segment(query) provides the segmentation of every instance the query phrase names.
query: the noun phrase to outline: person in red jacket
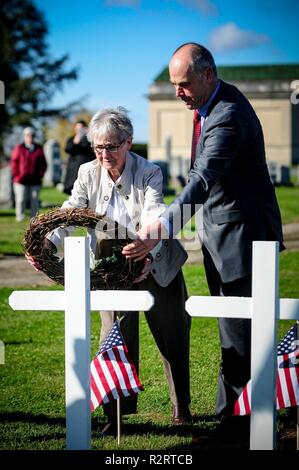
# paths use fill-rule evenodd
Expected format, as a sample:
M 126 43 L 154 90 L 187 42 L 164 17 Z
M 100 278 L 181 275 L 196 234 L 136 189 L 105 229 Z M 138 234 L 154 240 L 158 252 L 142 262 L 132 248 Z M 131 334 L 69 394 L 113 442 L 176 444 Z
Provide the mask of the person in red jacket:
M 25 212 L 27 200 L 30 202 L 30 216 L 33 217 L 37 214 L 39 207 L 39 194 L 42 178 L 46 170 L 47 165 L 43 150 L 41 146 L 34 142 L 35 133 L 33 127 L 26 127 L 23 131 L 23 135 L 24 141 L 20 144 L 16 145 L 12 152 L 11 159 L 11 167 L 15 200 L 16 221 L 21 221 L 25 219 Z

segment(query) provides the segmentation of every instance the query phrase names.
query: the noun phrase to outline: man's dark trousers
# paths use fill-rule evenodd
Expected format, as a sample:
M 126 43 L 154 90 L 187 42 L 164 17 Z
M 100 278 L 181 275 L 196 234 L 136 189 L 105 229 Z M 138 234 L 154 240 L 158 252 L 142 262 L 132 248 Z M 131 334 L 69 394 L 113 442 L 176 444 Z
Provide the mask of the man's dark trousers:
M 218 380 L 218 388 L 216 410 L 216 415 L 228 415 L 232 414 L 235 403 L 250 378 L 251 335 L 251 320 L 239 318 L 235 319 L 227 318 L 218 318 L 220 340 L 221 342 L 222 358 Z M 223 283 L 207 250 L 203 247 L 205 269 L 210 292 L 212 296 L 230 296 L 251 297 L 251 274 L 247 276 L 228 283 Z

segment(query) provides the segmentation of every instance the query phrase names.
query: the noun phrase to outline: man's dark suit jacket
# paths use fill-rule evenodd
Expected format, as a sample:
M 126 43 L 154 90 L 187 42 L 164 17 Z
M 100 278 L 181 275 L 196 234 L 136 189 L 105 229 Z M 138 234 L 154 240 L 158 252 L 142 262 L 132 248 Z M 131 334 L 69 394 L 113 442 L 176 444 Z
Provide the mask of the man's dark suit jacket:
M 223 282 L 230 282 L 250 274 L 252 269 L 252 242 L 259 240 L 279 241 L 282 250 L 283 244 L 281 218 L 273 186 L 271 182 L 266 164 L 263 134 L 260 123 L 251 105 L 244 95 L 233 85 L 221 82 L 218 92 L 210 107 L 198 142 L 194 167 L 190 172 L 188 184 L 163 215 L 171 220 L 175 226 L 180 216 L 182 225 L 188 221 L 181 216 L 183 204 L 191 204 L 193 214 L 195 204 L 203 204 L 203 225 L 204 231 L 203 244 L 210 254 Z

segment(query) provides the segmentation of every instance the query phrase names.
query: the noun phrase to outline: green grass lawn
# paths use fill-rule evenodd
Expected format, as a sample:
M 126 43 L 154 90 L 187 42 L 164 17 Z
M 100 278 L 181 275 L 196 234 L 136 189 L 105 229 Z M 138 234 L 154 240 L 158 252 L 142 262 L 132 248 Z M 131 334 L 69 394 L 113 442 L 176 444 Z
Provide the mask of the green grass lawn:
M 0 210 L 0 255 L 14 254 L 18 255 L 23 254 L 23 250 L 21 244 L 25 229 L 29 227 L 29 217 L 23 222 L 15 222 L 14 210 Z M 278 187 L 276 189 L 282 215 L 283 223 L 299 222 L 299 187 Z M 60 206 L 67 197 L 64 193 L 59 192 L 54 188 L 43 188 L 41 192 L 41 202 L 45 205 Z M 173 200 L 173 196 L 166 196 L 165 201 L 168 205 Z M 44 212 L 50 209 L 43 208 L 40 212 Z M 186 234 L 188 235 L 190 231 L 187 227 Z M 193 223 L 191 227 L 195 227 Z
M 281 210 L 282 218 L 284 224 L 295 222 L 299 222 L 299 186 L 295 187 L 277 187 L 276 192 L 279 204 Z
M 62 312 L 13 312 L 6 301 L 12 289 L 0 289 L 0 339 L 5 345 L 5 364 L 0 366 L 0 449 L 65 449 L 64 369 L 64 320 Z M 180 428 L 170 427 L 171 405 L 158 351 L 142 314 L 141 317 L 140 342 L 141 346 L 140 378 L 146 390 L 139 395 L 139 413 L 125 418 L 125 434 L 122 439 L 120 449 L 145 449 L 186 450 L 246 448 L 247 442 L 235 436 L 222 436 L 221 440 L 206 442 L 198 440 L 197 434 L 211 432 L 218 426 L 214 416 L 214 407 L 216 398 L 217 378 L 220 356 L 217 323 L 215 319 L 192 319 L 190 366 L 192 403 L 190 407 L 195 418 L 193 425 Z M 0 215 L 0 254 L 22 254 L 21 242 L 24 231 L 28 226 L 29 218 L 23 223 L 15 223 L 14 210 L 8 211 L 1 210 Z M 280 267 L 280 296 L 299 298 L 299 252 L 282 252 Z M 284 223 L 299 222 L 299 188 L 276 188 Z M 202 265 L 185 265 L 184 272 L 189 294 L 209 295 Z M 114 438 L 100 439 L 99 434 L 104 422 L 102 410 L 98 408 L 92 416 L 93 440 L 93 449 L 113 450 L 117 447 Z M 44 188 L 41 193 L 41 199 L 44 205 L 60 205 L 67 196 L 53 189 Z M 93 312 L 91 316 L 91 340 L 92 354 L 96 353 L 100 326 L 98 314 Z M 292 412 L 282 410 L 279 414 L 279 428 L 295 426 Z M 280 339 L 290 326 L 291 322 L 280 322 L 279 333 Z M 280 438 L 279 448 L 289 448 L 289 443 Z M 295 448 L 295 437 L 291 445 Z
M 0 449 L 65 449 L 64 358 L 64 318 L 62 312 L 32 312 L 12 311 L 8 305 L 7 299 L 13 289 L 3 287 L 0 291 L 0 339 L 5 343 L 5 364 L 0 366 L 0 421 Z M 196 438 L 200 432 L 211 433 L 218 424 L 214 417 L 214 410 L 220 354 L 216 319 L 193 319 L 191 333 L 191 347 L 190 364 L 193 425 L 175 429 L 169 425 L 171 405 L 158 351 L 150 333 L 143 315 L 141 315 L 140 346 L 141 351 L 140 364 L 140 378 L 146 390 L 139 394 L 139 411 L 137 415 L 128 416 L 125 420 L 125 431 L 119 449 L 185 451 L 208 449 L 221 449 L 246 448 L 247 442 L 236 436 L 222 436 L 221 440 L 201 441 Z M 281 255 L 280 276 L 281 274 L 280 295 L 286 297 L 299 297 L 299 252 L 286 252 Z M 186 265 L 184 271 L 189 295 L 197 294 L 209 295 L 202 266 Z M 99 433 L 103 426 L 104 421 L 101 407 L 92 414 L 92 449 L 114 450 L 118 447 L 114 438 L 100 439 Z M 96 353 L 100 326 L 98 314 L 94 311 L 91 315 L 91 344 L 92 354 Z M 279 429 L 285 425 L 295 427 L 293 414 L 288 411 L 282 411 L 279 415 Z M 291 323 L 280 321 L 279 338 L 287 331 Z M 288 448 L 284 440 L 279 440 L 279 448 Z M 295 449 L 295 437 L 291 443 Z
M 29 211 L 27 211 L 27 216 L 25 221 L 21 222 L 15 222 L 15 212 L 12 208 L 11 210 L 0 210 L 0 255 L 19 255 L 23 254 L 22 241 L 25 230 L 29 227 Z M 43 213 L 49 210 L 48 206 L 60 206 L 68 196 L 63 193 L 58 191 L 54 188 L 42 188 L 40 195 L 40 200 L 42 204 L 46 206 L 46 208 L 42 208 L 40 212 Z

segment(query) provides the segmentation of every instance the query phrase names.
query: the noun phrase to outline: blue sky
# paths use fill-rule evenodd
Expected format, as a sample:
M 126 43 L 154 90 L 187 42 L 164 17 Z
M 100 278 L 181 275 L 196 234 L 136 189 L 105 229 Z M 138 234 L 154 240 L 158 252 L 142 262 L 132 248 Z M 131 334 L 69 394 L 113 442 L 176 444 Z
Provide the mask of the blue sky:
M 68 66 L 79 66 L 79 80 L 65 85 L 63 93 L 57 93 L 53 104 L 62 105 L 85 96 L 85 106 L 93 112 L 101 108 L 122 105 L 130 111 L 135 131 L 135 141 L 147 142 L 148 136 L 148 101 L 146 97 L 149 85 L 158 74 L 167 64 L 172 53 L 178 45 L 188 41 L 200 42 L 211 50 L 218 65 L 285 63 L 299 63 L 298 28 L 299 4 L 298 0 L 279 1 L 275 0 L 224 0 L 45 0 L 35 0 L 35 4 L 44 12 L 49 28 L 48 44 L 53 57 L 59 57 L 65 53 L 69 54 Z

